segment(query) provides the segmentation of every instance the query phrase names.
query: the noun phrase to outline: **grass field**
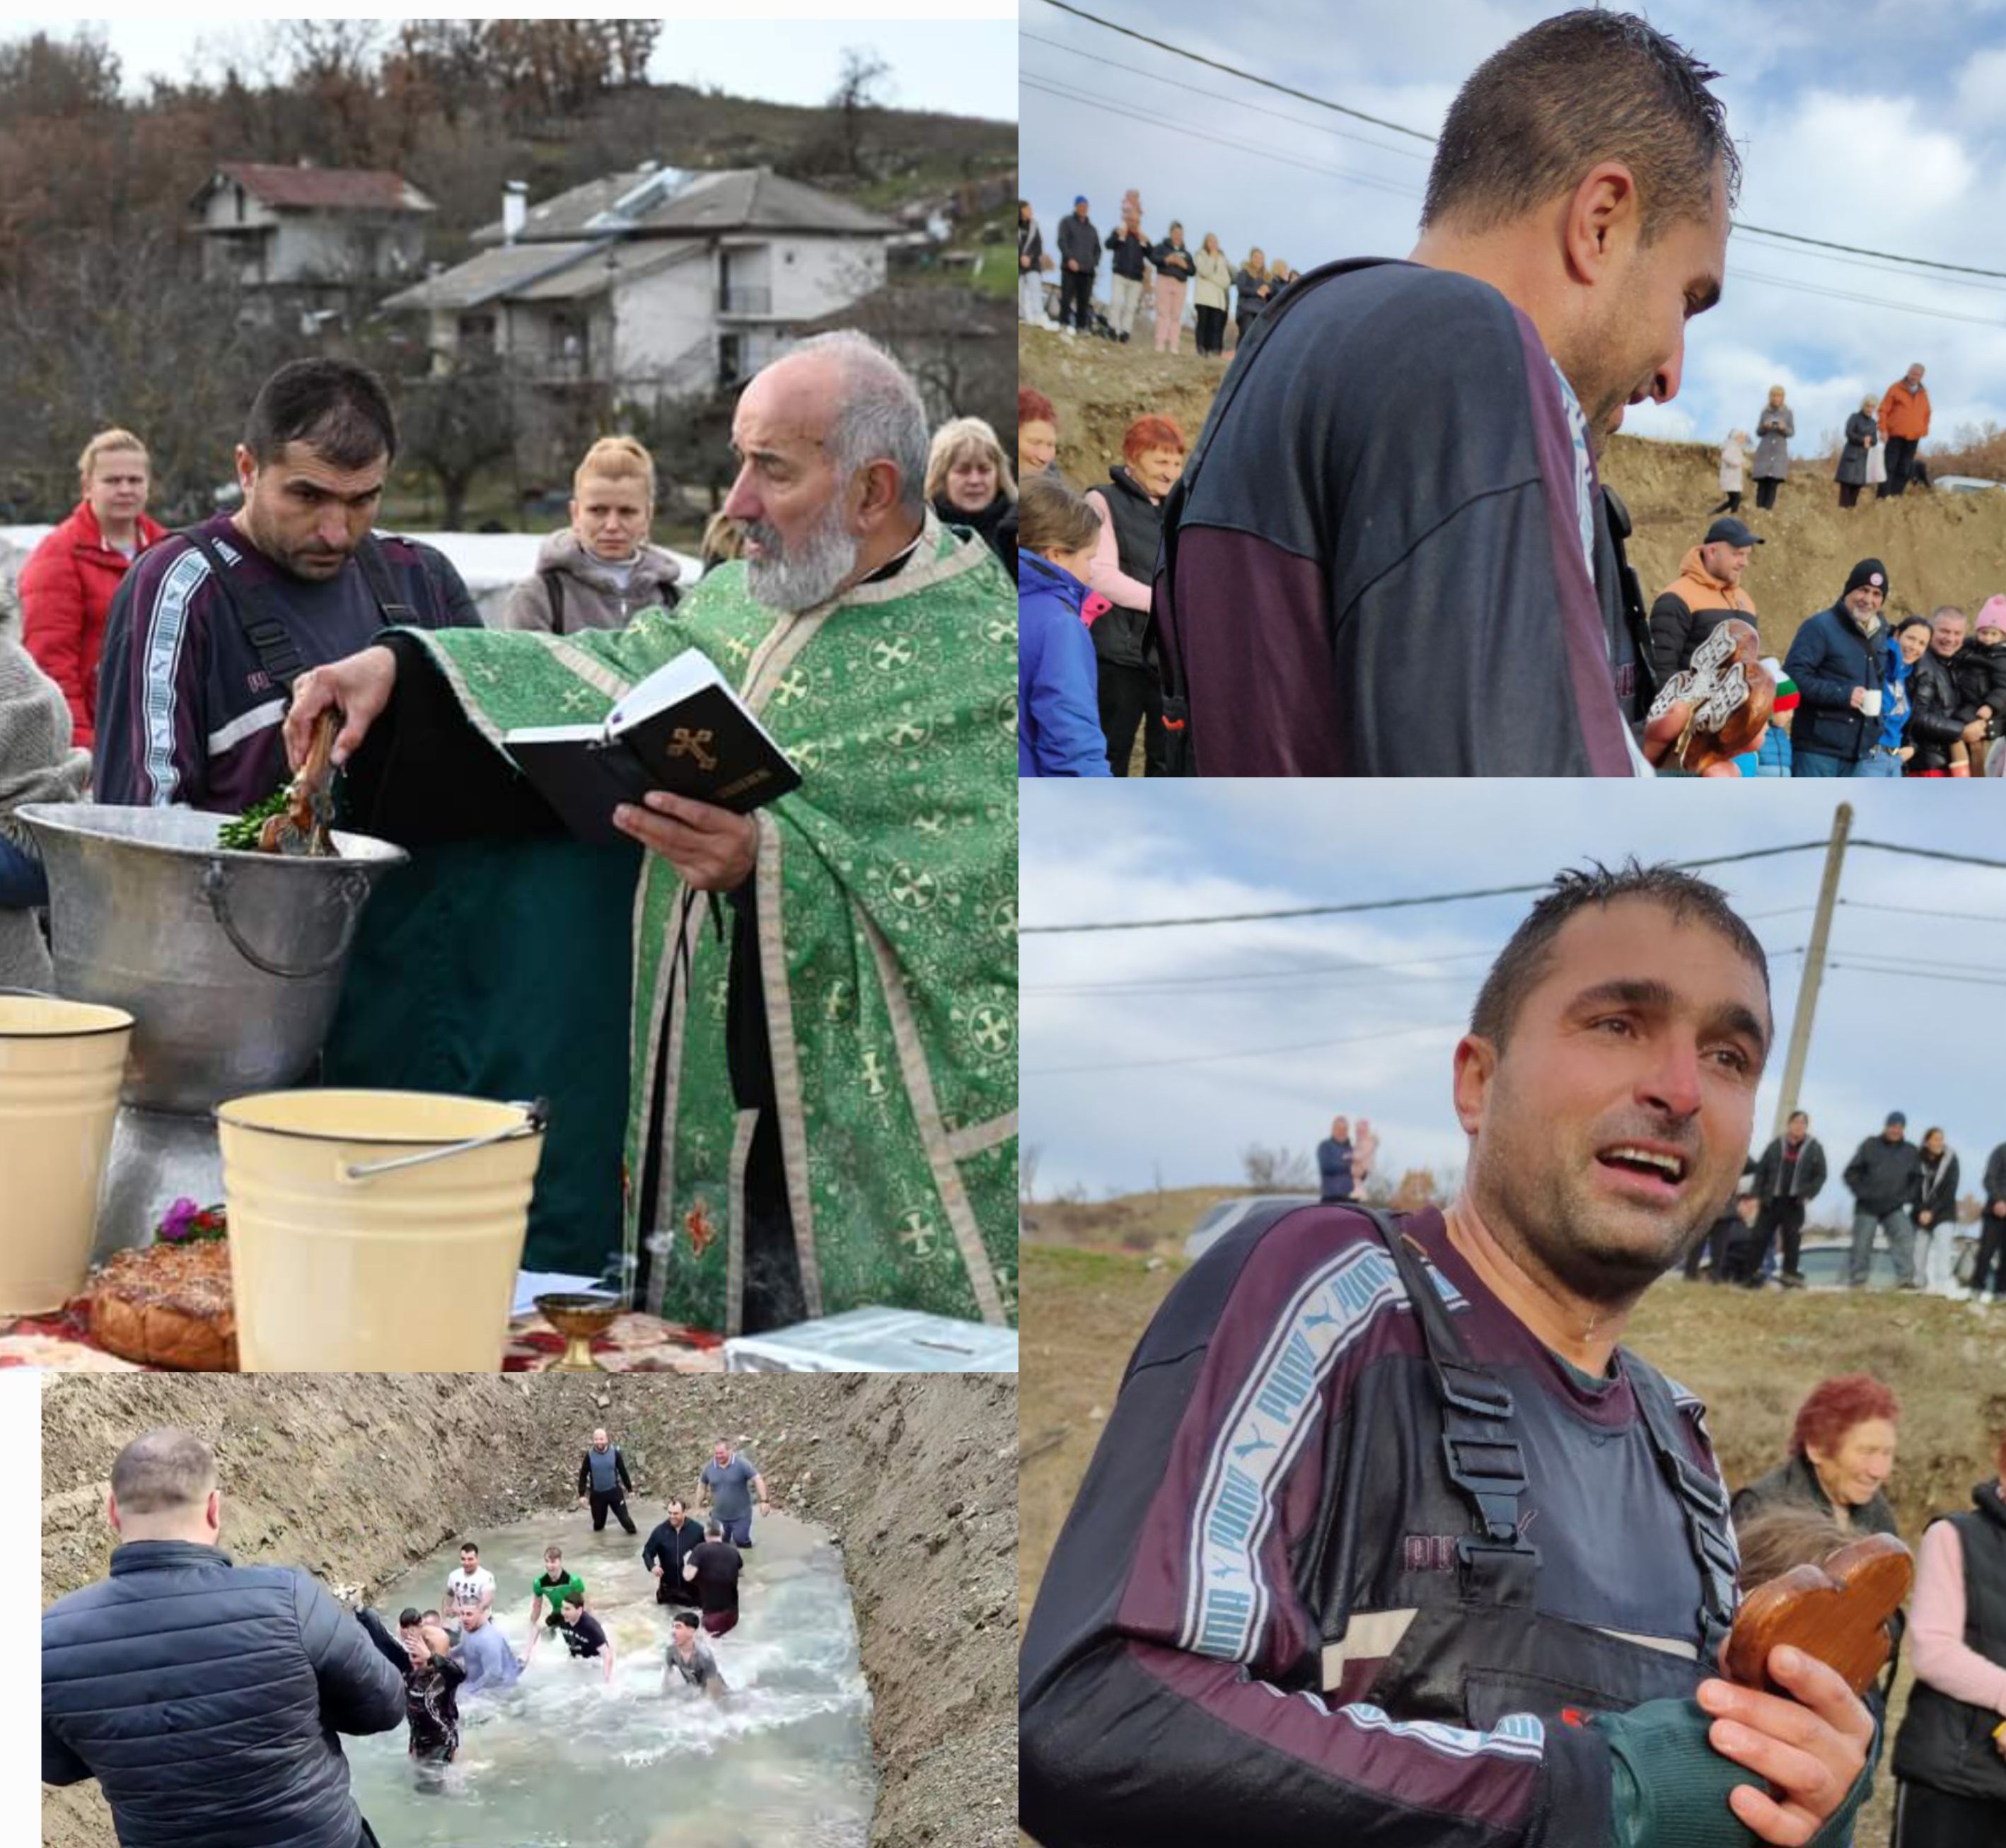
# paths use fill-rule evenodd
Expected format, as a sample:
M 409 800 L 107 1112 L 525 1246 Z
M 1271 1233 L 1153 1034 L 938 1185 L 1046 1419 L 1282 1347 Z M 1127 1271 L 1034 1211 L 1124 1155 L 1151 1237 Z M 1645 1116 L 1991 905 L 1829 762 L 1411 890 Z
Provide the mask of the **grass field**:
M 1703 1398 L 1728 1483 L 1737 1487 L 1782 1459 L 1793 1411 L 1811 1386 L 1832 1374 L 1867 1370 L 1888 1382 L 1902 1401 L 1899 1450 L 1890 1492 L 1904 1536 L 1914 1544 L 1929 1514 L 1968 1506 L 1970 1486 L 1990 1474 L 1991 1437 L 2006 1427 L 2006 1315 L 1933 1298 L 1837 1293 L 1723 1290 L 1674 1280 L 1658 1286 L 1639 1307 L 1625 1342 Z M 1027 1209 L 1041 1230 L 1086 1243 L 1026 1242 L 1022 1256 L 1020 1399 L 1020 1613 L 1027 1617 L 1050 1552 L 1090 1458 L 1134 1343 L 1184 1265 L 1175 1247 L 1203 1204 L 1236 1189 L 1208 1188 L 1142 1195 L 1093 1205 Z M 1879 1848 L 1891 1822 L 1892 1782 L 1883 1776 L 1856 1830 L 1860 1848 Z M 1895 1695 L 1894 1723 L 1906 1703 L 1906 1667 Z

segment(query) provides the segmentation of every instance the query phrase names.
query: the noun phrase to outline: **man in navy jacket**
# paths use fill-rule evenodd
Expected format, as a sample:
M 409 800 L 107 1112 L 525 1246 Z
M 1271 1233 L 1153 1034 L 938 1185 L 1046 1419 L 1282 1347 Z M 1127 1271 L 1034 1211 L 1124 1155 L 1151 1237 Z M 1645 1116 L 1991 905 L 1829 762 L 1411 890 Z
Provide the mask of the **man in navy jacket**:
M 220 1512 L 213 1452 L 199 1438 L 171 1427 L 149 1432 L 125 1448 L 114 1465 L 107 1518 L 119 1538 L 107 1579 L 58 1599 L 42 1615 L 42 1779 L 58 1786 L 97 1779 L 123 1843 L 173 1848 L 373 1848 L 376 1840 L 350 1795 L 348 1769 L 336 1735 L 390 1731 L 405 1720 L 404 1679 L 360 1622 L 303 1568 L 276 1565 L 239 1568 L 217 1546 Z
M 1888 574 L 1881 561 L 1869 557 L 1855 564 L 1838 603 L 1808 618 L 1800 628 L 1784 662 L 1785 672 L 1799 688 L 1801 703 L 1792 730 L 1793 775 L 1846 777 L 1861 774 L 1861 765 L 1879 752 L 1883 726 L 1878 709 L 1883 696 L 1887 656 L 1880 613 L 1888 592 Z

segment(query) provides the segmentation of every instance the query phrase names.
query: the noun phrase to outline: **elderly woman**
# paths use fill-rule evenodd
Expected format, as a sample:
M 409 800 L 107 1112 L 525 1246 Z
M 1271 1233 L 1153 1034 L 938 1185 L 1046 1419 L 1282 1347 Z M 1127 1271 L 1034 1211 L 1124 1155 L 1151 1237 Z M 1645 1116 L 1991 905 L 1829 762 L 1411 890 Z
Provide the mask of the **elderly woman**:
M 1054 479 L 1062 479 L 1056 465 L 1056 413 L 1050 399 L 1034 388 L 1021 385 L 1018 394 L 1017 474 L 1019 483 L 1027 483 L 1040 474 L 1050 473 Z
M 1758 507 L 1766 510 L 1774 506 L 1778 489 L 1788 473 L 1788 442 L 1794 435 L 1794 414 L 1786 406 L 1784 387 L 1779 384 L 1770 388 L 1768 403 L 1758 418 L 1756 433 L 1758 440 L 1752 471 L 1757 484 Z
M 78 801 L 83 800 L 91 764 L 88 752 L 72 747 L 72 716 L 62 689 L 42 671 L 20 645 L 0 634 L 0 987 L 49 987 L 52 969 L 35 910 L 47 902 L 45 882 L 33 838 L 13 811 L 24 803 Z
M 1154 661 L 1146 652 L 1155 568 L 1160 542 L 1163 503 L 1182 472 L 1188 444 L 1176 424 L 1165 417 L 1148 415 L 1133 421 L 1123 435 L 1124 463 L 1112 466 L 1107 483 L 1088 491 L 1086 498 L 1102 521 L 1101 535 L 1086 581 L 1114 607 L 1095 621 L 1092 631 L 1099 664 L 1099 707 L 1113 776 L 1127 776 L 1138 724 L 1144 729 L 1146 774 L 1164 775 L 1169 769 L 1168 738 L 1163 726 L 1161 689 Z
M 1860 1374 L 1827 1379 L 1813 1389 L 1797 1412 L 1788 1461 L 1735 1494 L 1731 1509 L 1737 1526 L 1785 1501 L 1804 1504 L 1829 1512 L 1841 1529 L 1849 1533 L 1896 1533 L 1896 1523 L 1884 1491 L 1894 1462 L 1899 1408 L 1892 1391 L 1871 1375 Z
M 1909 1628 L 1915 1679 L 1892 1758 L 1898 1787 L 1892 1848 L 1996 1848 L 2006 1839 L 2006 1441 L 2001 1442 L 1993 1480 L 1973 1490 L 1973 1511 L 1937 1519 L 1926 1529 L 1920 1542 Z
M 950 421 L 935 432 L 930 445 L 924 494 L 944 523 L 973 530 L 987 543 L 1013 576 L 1017 567 L 1014 537 L 1006 537 L 1003 530 L 1018 501 L 1016 484 L 993 428 L 980 417 L 966 417 Z
M 1845 428 L 1845 442 L 1835 474 L 1839 484 L 1839 504 L 1842 509 L 1850 509 L 1856 507 L 1860 488 L 1867 482 L 1869 452 L 1878 438 L 1878 428 L 1875 414 L 1875 400 L 1871 397 L 1863 400 L 1860 409 L 1849 417 Z

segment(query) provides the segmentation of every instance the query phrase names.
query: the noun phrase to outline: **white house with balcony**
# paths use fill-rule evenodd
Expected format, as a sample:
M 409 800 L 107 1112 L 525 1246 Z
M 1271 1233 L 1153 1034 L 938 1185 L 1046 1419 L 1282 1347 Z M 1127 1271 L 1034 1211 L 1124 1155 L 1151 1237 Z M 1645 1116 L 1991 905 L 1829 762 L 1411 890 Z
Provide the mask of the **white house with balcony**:
M 254 289 L 337 292 L 367 284 L 403 282 L 423 273 L 426 217 L 436 209 L 429 197 L 395 172 L 252 163 L 228 163 L 217 167 L 188 204 L 190 227 L 202 240 L 203 279 Z
M 786 347 L 797 329 L 869 294 L 885 282 L 887 247 L 901 228 L 890 219 L 763 168 L 692 172 L 649 163 L 529 206 L 519 184 L 505 193 L 503 218 L 473 234 L 477 255 L 390 298 L 385 309 L 424 314 L 435 365 L 475 355 L 504 359 L 519 376 L 542 385 L 595 385 L 636 403 L 702 393 L 743 382 Z

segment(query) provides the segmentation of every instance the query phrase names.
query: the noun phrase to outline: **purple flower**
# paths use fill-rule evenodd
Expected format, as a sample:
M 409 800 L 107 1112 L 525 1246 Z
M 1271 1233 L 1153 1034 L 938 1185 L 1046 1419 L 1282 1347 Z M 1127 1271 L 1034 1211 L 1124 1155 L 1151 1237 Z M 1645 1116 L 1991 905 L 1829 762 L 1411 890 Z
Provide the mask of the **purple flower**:
M 184 1197 L 176 1199 L 167 1210 L 157 1229 L 157 1236 L 160 1240 L 170 1242 L 181 1242 L 190 1236 L 202 1210 L 194 1199 Z

